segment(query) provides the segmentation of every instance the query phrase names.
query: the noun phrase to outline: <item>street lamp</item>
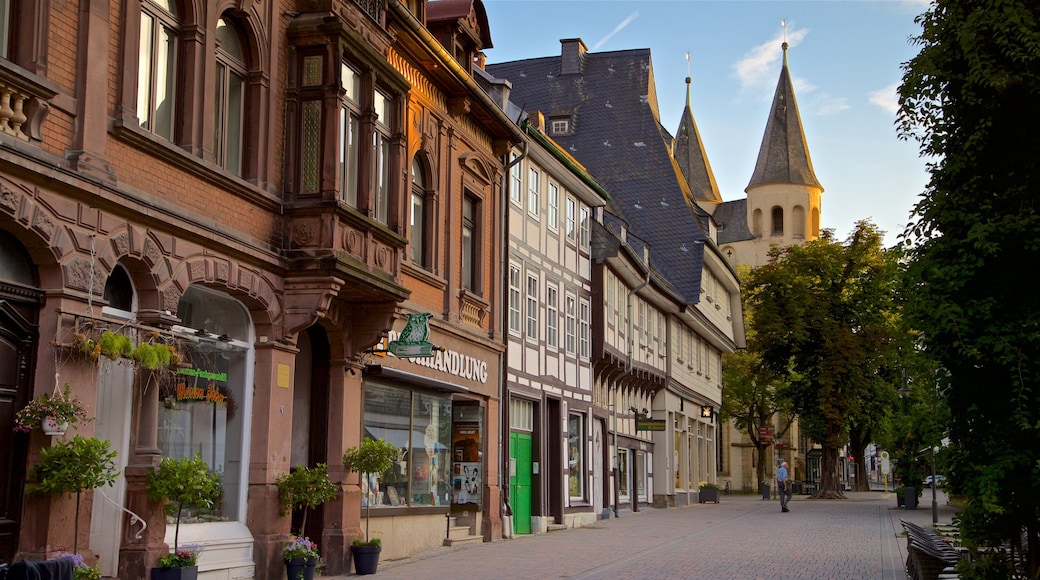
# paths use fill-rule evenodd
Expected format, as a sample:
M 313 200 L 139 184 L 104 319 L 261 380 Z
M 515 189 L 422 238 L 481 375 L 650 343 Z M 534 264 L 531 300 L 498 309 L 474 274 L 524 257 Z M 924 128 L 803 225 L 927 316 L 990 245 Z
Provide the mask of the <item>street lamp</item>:
M 931 489 L 932 501 L 931 506 L 932 520 L 933 526 L 938 524 L 938 516 L 936 492 L 937 485 L 935 467 L 935 446 L 930 445 L 929 449 L 930 453 Z M 900 398 L 904 398 L 910 393 L 910 389 L 906 385 L 904 375 L 904 384 L 897 392 Z M 936 411 L 934 401 L 932 407 L 934 419 Z

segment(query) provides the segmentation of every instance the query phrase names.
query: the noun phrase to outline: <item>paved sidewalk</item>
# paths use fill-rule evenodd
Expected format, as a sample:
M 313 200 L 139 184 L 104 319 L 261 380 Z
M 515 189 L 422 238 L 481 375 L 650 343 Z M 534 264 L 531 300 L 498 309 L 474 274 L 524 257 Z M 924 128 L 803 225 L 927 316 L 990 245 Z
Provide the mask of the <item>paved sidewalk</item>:
M 809 579 L 859 578 L 904 579 L 905 545 L 900 518 L 930 526 L 932 518 L 930 490 L 925 490 L 918 510 L 897 509 L 894 492 L 847 492 L 847 500 L 813 500 L 797 495 L 790 504 L 791 512 L 781 514 L 777 500 L 763 501 L 760 496 L 724 495 L 719 504 L 699 504 L 683 508 L 645 509 L 638 513 L 623 512 L 620 518 L 599 521 L 593 526 L 476 545 L 438 549 L 401 560 L 380 562 L 377 577 L 395 579 L 541 579 L 545 578 L 720 579 L 804 578 Z M 940 490 L 937 505 L 939 523 L 950 523 L 955 512 Z

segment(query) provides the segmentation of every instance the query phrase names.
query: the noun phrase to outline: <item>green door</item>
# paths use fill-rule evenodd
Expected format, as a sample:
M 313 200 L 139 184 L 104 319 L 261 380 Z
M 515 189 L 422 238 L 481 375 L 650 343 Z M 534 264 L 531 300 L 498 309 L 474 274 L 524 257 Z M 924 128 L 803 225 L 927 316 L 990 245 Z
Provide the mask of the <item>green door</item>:
M 510 502 L 513 513 L 514 534 L 531 534 L 532 463 L 532 435 L 527 433 L 510 433 L 510 458 L 515 467 L 515 473 L 510 474 Z

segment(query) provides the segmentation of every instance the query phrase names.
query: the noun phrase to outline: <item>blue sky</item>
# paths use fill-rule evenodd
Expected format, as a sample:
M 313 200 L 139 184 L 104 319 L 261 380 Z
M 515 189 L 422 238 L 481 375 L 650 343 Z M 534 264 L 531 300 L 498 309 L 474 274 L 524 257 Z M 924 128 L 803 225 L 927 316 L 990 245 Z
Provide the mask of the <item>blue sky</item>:
M 780 69 L 784 34 L 789 44 L 788 61 L 815 171 L 823 188 L 822 227 L 834 229 L 839 239 L 846 239 L 857 220 L 868 218 L 886 232 L 886 244 L 895 244 L 909 219 L 909 212 L 928 181 L 924 161 L 918 154 L 918 143 L 899 140 L 895 125 L 896 89 L 902 77 L 901 65 L 919 52 L 908 40 L 920 31 L 913 19 L 928 7 L 922 0 L 857 1 L 649 0 L 485 0 L 494 48 L 485 51 L 490 63 L 559 55 L 560 39 L 581 37 L 592 53 L 650 47 L 662 122 L 674 135 L 686 100 L 685 76 L 692 76 L 691 107 L 724 200 L 740 199 L 751 176 Z

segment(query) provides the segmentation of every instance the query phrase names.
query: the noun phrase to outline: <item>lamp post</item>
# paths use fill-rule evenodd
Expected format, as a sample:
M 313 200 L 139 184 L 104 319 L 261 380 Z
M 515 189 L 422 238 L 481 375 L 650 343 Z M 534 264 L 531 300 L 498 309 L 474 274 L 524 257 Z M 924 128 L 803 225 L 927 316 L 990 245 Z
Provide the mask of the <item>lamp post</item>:
M 931 510 L 933 526 L 938 524 L 938 515 L 936 491 L 937 485 L 935 467 L 935 446 L 930 444 L 929 449 L 930 454 L 931 490 Z M 904 372 L 904 385 L 897 392 L 900 398 L 903 398 L 911 392 L 905 382 L 905 370 Z M 935 407 L 934 399 L 932 402 L 933 420 L 937 411 Z

